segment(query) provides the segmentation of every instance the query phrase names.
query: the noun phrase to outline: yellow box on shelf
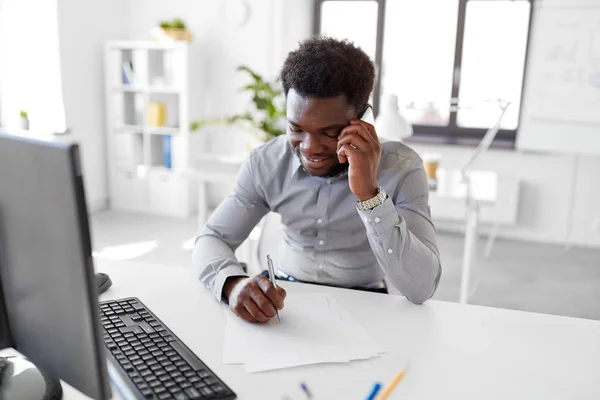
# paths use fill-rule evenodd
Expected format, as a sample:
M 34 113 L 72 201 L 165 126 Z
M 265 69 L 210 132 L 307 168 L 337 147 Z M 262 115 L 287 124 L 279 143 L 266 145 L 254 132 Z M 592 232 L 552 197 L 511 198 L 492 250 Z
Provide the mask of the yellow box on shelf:
M 167 119 L 167 108 L 165 104 L 161 102 L 153 101 L 147 105 L 146 119 L 149 126 L 162 126 L 166 125 Z

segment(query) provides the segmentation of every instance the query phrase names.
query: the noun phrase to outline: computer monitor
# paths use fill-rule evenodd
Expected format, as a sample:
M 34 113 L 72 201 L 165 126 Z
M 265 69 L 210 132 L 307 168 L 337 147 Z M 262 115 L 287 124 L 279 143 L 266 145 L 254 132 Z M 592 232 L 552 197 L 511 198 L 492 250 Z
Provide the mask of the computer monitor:
M 14 136 L 0 130 L 0 282 L 5 307 L 0 307 L 0 348 L 13 347 L 34 362 L 38 367 L 63 380 L 90 397 L 103 400 L 111 397 L 99 312 L 82 175 L 78 146 L 74 144 L 62 144 Z

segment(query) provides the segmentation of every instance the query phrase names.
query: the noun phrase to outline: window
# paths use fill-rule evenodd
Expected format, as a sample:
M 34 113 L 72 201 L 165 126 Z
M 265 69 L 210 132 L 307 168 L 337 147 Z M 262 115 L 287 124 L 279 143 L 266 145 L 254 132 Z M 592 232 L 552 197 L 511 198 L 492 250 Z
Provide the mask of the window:
M 531 14 L 531 0 L 315 0 L 315 33 L 324 33 L 334 37 L 351 39 L 373 58 L 380 70 L 374 93 L 374 106 L 377 113 L 380 92 L 398 95 L 401 113 L 413 124 L 415 135 L 438 141 L 460 142 L 480 139 L 496 122 L 500 112 L 496 99 L 509 100 L 511 105 L 504 118 L 497 139 L 513 144 L 518 126 Z M 451 98 L 459 99 L 459 108 L 450 107 Z
M 31 130 L 44 133 L 65 131 L 65 115 L 62 94 L 59 49 L 57 0 L 37 0 L 33 1 L 11 0 L 0 0 L 0 113 L 2 126 L 9 128 L 19 128 L 20 110 L 26 111 L 31 122 Z

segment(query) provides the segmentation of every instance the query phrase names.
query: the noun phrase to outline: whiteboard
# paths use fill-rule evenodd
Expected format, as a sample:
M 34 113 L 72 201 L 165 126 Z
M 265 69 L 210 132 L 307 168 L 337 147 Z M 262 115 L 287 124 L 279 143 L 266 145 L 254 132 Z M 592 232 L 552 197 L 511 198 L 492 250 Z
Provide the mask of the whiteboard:
M 532 96 L 531 100 L 530 117 L 561 119 L 567 121 L 600 123 L 600 8 L 589 8 L 585 7 L 572 9 L 561 7 L 546 8 L 541 8 L 536 31 L 545 33 L 538 36 L 533 50 L 532 63 L 536 68 L 532 72 L 529 89 Z
M 571 0 L 567 2 L 537 3 L 534 17 L 532 37 L 526 79 L 521 123 L 517 138 L 517 148 L 524 150 L 546 151 L 556 153 L 589 154 L 600 154 L 600 0 Z

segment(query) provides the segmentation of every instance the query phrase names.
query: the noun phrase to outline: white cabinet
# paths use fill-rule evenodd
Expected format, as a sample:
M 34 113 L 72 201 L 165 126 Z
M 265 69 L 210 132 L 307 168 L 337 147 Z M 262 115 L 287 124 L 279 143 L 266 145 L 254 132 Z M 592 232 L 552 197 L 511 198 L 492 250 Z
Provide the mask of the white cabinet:
M 169 171 L 163 171 L 155 169 L 150 172 L 149 177 L 149 183 L 150 211 L 154 214 L 164 215 L 184 218 L 189 217 L 192 211 L 195 211 L 195 201 L 194 197 L 195 190 L 193 190 L 192 185 L 188 178 L 180 174 L 174 174 Z
M 149 192 L 148 181 L 145 177 L 140 177 L 136 170 L 116 170 L 113 176 L 113 181 L 111 193 L 111 208 L 125 210 L 140 212 L 147 212 L 149 203 L 149 199 L 148 192 Z

